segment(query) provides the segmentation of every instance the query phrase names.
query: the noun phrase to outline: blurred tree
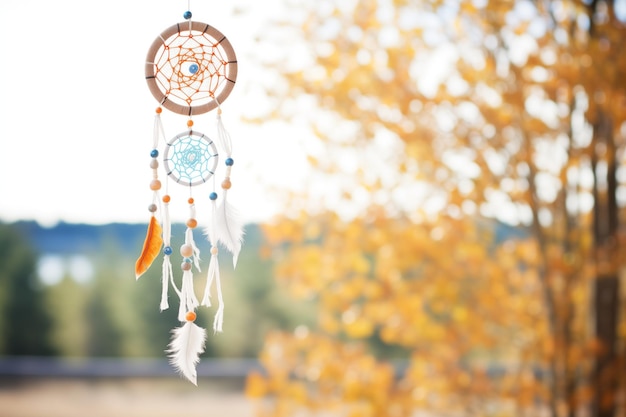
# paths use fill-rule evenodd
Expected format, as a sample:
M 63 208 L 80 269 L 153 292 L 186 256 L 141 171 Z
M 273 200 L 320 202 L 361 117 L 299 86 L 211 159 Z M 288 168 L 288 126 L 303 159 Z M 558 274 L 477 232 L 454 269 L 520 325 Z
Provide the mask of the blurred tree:
M 109 357 L 122 356 L 124 352 L 123 345 L 123 316 L 117 313 L 122 306 L 128 306 L 128 302 L 122 304 L 118 302 L 122 281 L 126 276 L 110 273 L 111 268 L 99 268 L 88 290 L 88 297 L 84 314 L 87 324 L 87 344 L 86 355 L 91 357 L 104 356 Z
M 84 319 L 87 308 L 89 283 L 80 284 L 66 274 L 58 284 L 49 287 L 47 291 L 48 295 L 46 302 L 47 308 L 53 321 L 52 341 L 61 356 L 78 357 L 86 356 L 88 347 L 89 321 Z
M 36 255 L 31 247 L 11 225 L 0 223 L 0 355 L 51 355 L 55 354 L 50 338 L 52 323 L 50 316 L 46 312 L 44 302 L 44 293 L 37 281 L 35 271 Z
M 619 282 L 625 261 L 623 255 L 626 111 L 626 55 L 619 53 L 619 43 L 626 33 L 624 2 L 438 1 L 386 1 L 364 0 L 353 3 L 322 1 L 312 6 L 296 0 L 289 22 L 281 22 L 288 39 L 303 39 L 294 50 L 274 51 L 281 84 L 272 79 L 271 94 L 276 100 L 277 114 L 312 126 L 320 142 L 307 143 L 314 181 L 325 181 L 325 187 L 308 186 L 295 207 L 318 207 L 321 199 L 339 215 L 294 216 L 267 229 L 268 239 L 281 263 L 276 274 L 298 294 L 321 298 L 320 325 L 323 332 L 364 339 L 376 331 L 384 342 L 409 347 L 413 352 L 406 374 L 393 391 L 407 390 L 406 401 L 419 408 L 464 407 L 466 414 L 487 414 L 493 405 L 516 404 L 510 413 L 547 407 L 553 416 L 573 415 L 586 408 L 599 417 L 617 415 L 617 398 L 624 395 L 626 334 Z M 284 367 L 268 360 L 268 381 L 252 376 L 250 392 L 276 394 L 290 382 Z M 499 240 L 483 234 L 496 223 L 477 228 L 479 217 L 496 219 L 525 229 L 528 238 Z M 306 370 L 307 345 L 293 351 L 292 366 Z M 276 36 L 261 41 L 260 52 L 276 42 Z M 289 400 L 281 397 L 275 404 L 276 416 Z M 312 398 L 303 394 L 301 403 L 311 407 Z M 321 376 L 308 380 L 321 389 Z M 498 373 L 488 367 L 500 364 Z
M 72 357 L 83 357 L 87 355 L 89 323 L 85 318 L 85 312 L 87 308 L 89 283 L 79 284 L 67 273 L 58 284 L 51 286 L 47 289 L 46 305 L 53 322 L 52 341 L 61 356 Z

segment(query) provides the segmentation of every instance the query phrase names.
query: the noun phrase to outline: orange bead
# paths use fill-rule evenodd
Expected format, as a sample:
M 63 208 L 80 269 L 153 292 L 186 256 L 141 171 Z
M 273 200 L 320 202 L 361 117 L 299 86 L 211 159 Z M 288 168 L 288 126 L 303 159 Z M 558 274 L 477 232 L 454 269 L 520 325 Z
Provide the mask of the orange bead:
M 194 123 L 193 122 L 191 119 L 187 121 L 187 125 L 190 129 L 192 127 Z
M 157 179 L 155 179 L 150 182 L 150 189 L 154 191 L 159 190 L 161 187 L 161 182 Z
M 169 203 L 171 199 L 169 195 L 168 196 L 167 194 L 162 197 L 162 201 L 165 203 Z
M 227 190 L 231 188 L 232 185 L 230 179 L 226 178 L 221 184 L 222 189 L 223 189 Z
M 185 318 L 187 321 L 191 322 L 195 321 L 195 320 L 197 316 L 195 312 L 191 311 L 189 311 L 188 313 L 187 311 Z
M 192 229 L 197 227 L 197 220 L 192 218 L 191 218 L 187 220 L 186 225 L 187 227 Z
M 188 204 L 194 204 L 194 199 L 190 197 L 188 200 Z
M 162 109 L 161 107 L 157 107 L 155 111 L 156 111 L 157 115 L 158 114 L 162 113 Z

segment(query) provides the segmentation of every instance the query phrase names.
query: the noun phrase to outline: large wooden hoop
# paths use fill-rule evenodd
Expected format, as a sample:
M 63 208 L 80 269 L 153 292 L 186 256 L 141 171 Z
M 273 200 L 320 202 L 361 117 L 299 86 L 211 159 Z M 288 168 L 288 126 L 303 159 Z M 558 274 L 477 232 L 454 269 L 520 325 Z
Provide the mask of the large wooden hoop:
M 229 41 L 220 31 L 205 23 L 193 21 L 188 21 L 172 25 L 157 37 L 148 50 L 145 67 L 145 75 L 148 86 L 152 94 L 161 105 L 169 110 L 179 114 L 191 116 L 208 112 L 214 109 L 224 102 L 231 92 L 235 84 L 237 76 L 237 61 L 234 49 Z M 185 105 L 175 102 L 169 98 L 167 92 L 162 89 L 157 81 L 156 70 L 156 57 L 160 50 L 165 47 L 173 36 L 183 36 L 187 32 L 191 36 L 195 33 L 208 35 L 216 40 L 215 46 L 219 45 L 225 53 L 227 66 L 225 80 L 222 89 L 209 101 L 200 105 Z

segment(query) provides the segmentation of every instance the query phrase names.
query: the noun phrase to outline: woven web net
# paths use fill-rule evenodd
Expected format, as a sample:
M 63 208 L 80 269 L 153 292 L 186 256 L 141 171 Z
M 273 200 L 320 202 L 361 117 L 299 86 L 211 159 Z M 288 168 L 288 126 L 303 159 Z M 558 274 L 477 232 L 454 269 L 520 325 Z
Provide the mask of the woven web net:
M 170 30 L 163 33 L 155 42 L 159 46 L 154 52 L 154 56 L 149 58 L 148 65 L 153 65 L 152 73 L 149 77 L 149 82 L 154 82 L 163 97 L 156 97 L 164 102 L 168 100 L 181 108 L 178 112 L 182 113 L 189 107 L 199 108 L 209 105 L 214 108 L 213 102 L 218 96 L 221 100 L 227 95 L 235 82 L 236 72 L 236 58 L 228 40 L 215 29 L 207 25 L 203 28 L 198 22 L 194 22 L 194 26 L 181 23 L 175 32 L 168 36 Z M 206 107 L 202 112 L 210 110 Z
M 218 155 L 215 144 L 203 134 L 191 131 L 177 136 L 169 142 L 165 150 L 164 158 L 165 168 L 168 175 L 178 183 L 191 186 L 198 185 L 206 182 L 214 173 L 217 165 Z

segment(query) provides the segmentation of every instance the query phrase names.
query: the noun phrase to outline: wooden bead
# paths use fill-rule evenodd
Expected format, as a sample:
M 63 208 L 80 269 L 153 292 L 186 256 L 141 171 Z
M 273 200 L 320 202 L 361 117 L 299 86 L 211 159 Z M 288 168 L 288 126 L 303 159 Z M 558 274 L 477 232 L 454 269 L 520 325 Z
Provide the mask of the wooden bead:
M 212 246 L 210 251 L 212 255 L 217 255 L 218 253 L 218 248 L 216 246 Z
M 150 185 L 150 189 L 154 191 L 159 190 L 161 187 L 161 182 L 157 179 L 155 179 L 151 181 Z
M 181 256 L 186 257 L 191 257 L 193 254 L 193 248 L 192 246 L 188 244 L 185 244 L 180 247 L 180 252 Z
M 181 268 L 183 271 L 187 271 L 191 270 L 192 266 L 193 265 L 189 262 L 183 262 L 182 261 Z
M 226 179 L 225 178 L 221 184 L 222 189 L 223 189 L 227 190 L 231 188 L 232 185 L 230 180 L 231 179 L 227 178 Z
M 194 204 L 194 199 L 190 197 L 188 200 L 188 204 Z
M 197 316 L 195 312 L 191 311 L 190 311 L 186 313 L 185 317 L 186 321 L 192 322 L 195 321 Z
M 171 199 L 169 195 L 168 196 L 167 194 L 162 197 L 162 201 L 165 203 L 169 203 Z
M 157 107 L 156 110 L 155 110 L 157 114 L 161 114 L 162 113 L 162 109 L 161 107 Z
M 197 220 L 192 218 L 191 218 L 187 220 L 186 225 L 187 227 L 192 229 L 197 227 Z
M 193 122 L 191 119 L 187 121 L 187 125 L 190 129 L 192 127 L 194 123 Z

